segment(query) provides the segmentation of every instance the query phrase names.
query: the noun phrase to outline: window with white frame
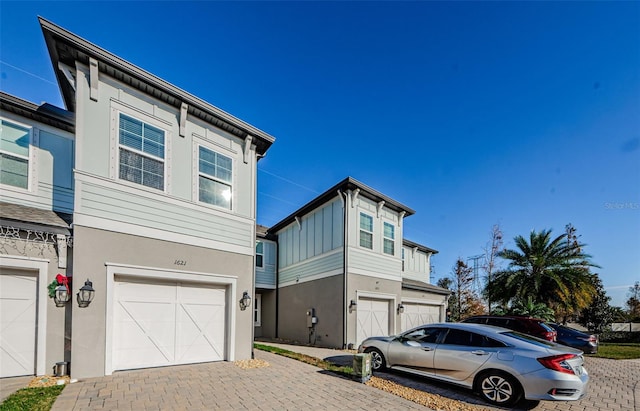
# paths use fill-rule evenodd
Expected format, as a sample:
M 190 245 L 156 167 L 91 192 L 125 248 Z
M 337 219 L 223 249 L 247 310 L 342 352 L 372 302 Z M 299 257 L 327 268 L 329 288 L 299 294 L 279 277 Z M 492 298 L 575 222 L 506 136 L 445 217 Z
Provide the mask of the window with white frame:
M 120 113 L 119 120 L 119 178 L 159 190 L 164 190 L 165 168 L 165 135 L 164 131 L 127 115 Z
M 402 259 L 402 271 L 405 271 L 405 250 L 403 247 L 401 251 Z
M 31 129 L 3 120 L 2 119 L 0 130 L 0 183 L 24 189 L 29 189 L 29 162 L 31 138 Z
M 370 249 L 373 249 L 373 218 L 365 213 L 360 213 L 360 246 Z
M 394 225 L 386 222 L 384 223 L 383 244 L 383 252 L 390 255 L 394 255 L 395 249 L 395 236 L 394 229 L 395 229 Z
M 254 311 L 254 326 L 261 326 L 261 294 L 255 294 Z
M 199 201 L 225 208 L 231 210 L 232 188 L 232 182 L 233 178 L 232 167 L 232 159 L 202 146 L 199 146 Z
M 264 243 L 260 241 L 256 241 L 256 267 L 263 267 L 264 251 Z

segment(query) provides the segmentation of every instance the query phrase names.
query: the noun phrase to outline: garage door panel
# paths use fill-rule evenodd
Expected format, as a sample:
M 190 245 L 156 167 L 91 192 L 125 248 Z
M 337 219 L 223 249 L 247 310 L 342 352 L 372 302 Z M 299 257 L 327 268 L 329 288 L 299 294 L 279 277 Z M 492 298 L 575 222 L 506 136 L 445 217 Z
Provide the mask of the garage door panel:
M 402 331 L 405 331 L 414 327 L 426 324 L 430 324 L 440 322 L 440 306 L 427 304 L 403 303 L 404 308 L 404 312 L 401 317 Z
M 113 359 L 114 369 L 125 369 L 224 360 L 226 310 L 226 293 L 224 287 L 210 285 L 182 284 L 175 282 L 154 283 L 117 281 L 115 294 Z
M 0 378 L 24 375 L 31 375 L 35 374 L 36 340 L 36 317 L 37 277 L 30 275 L 15 275 L 1 274 L 0 279 Z
M 362 298 L 358 300 L 357 309 L 357 331 L 356 336 L 358 345 L 365 339 L 372 336 L 384 336 L 389 335 L 389 300 L 366 299 Z

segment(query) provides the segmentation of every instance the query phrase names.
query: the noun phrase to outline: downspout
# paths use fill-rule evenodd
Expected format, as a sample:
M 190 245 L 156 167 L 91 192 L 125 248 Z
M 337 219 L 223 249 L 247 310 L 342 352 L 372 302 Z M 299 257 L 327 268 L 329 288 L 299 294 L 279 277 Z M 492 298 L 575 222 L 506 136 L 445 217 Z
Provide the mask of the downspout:
M 338 190 L 338 194 L 341 200 L 343 208 L 343 285 L 343 314 L 342 318 L 343 322 L 343 349 L 347 348 L 347 319 L 349 312 L 347 305 L 348 298 L 347 294 L 348 290 L 347 286 L 348 286 L 347 280 L 348 274 L 347 270 L 348 264 L 348 254 L 347 250 L 348 242 L 348 194 Z M 343 200 L 342 194 L 346 198 Z
M 279 257 L 279 236 L 275 236 L 276 240 L 275 242 L 276 246 L 275 261 L 275 272 L 276 276 L 275 280 L 276 282 L 275 287 L 276 285 L 275 293 L 276 291 L 275 312 L 275 338 L 279 338 Z

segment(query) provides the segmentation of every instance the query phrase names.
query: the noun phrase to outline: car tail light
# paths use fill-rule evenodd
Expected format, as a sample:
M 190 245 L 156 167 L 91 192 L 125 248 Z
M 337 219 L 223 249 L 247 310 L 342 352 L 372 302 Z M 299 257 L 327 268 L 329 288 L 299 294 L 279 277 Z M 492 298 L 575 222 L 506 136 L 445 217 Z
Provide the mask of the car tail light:
M 562 354 L 560 355 L 540 358 L 536 359 L 546 368 L 565 373 L 571 374 L 575 374 L 574 370 L 571 366 L 566 360 L 568 360 L 577 357 L 573 354 Z
M 549 341 L 555 342 L 556 340 L 557 333 L 553 331 L 549 331 L 544 334 L 544 338 Z
M 597 337 L 593 335 L 588 336 L 590 337 L 576 337 L 580 340 L 587 342 L 594 343 L 594 344 L 597 343 Z

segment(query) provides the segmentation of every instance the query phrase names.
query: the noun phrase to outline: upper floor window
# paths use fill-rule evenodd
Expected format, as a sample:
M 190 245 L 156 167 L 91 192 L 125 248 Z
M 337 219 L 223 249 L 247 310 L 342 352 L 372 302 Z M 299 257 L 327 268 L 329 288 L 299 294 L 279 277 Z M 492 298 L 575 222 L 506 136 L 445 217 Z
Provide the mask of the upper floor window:
M 263 267 L 264 251 L 264 243 L 260 241 L 259 240 L 256 244 L 256 267 Z
M 25 189 L 29 188 L 29 165 L 30 143 L 30 129 L 2 120 L 0 130 L 0 183 L 3 184 Z
M 395 229 L 394 225 L 386 222 L 384 224 L 384 240 L 383 249 L 384 253 L 391 255 L 395 255 Z
M 365 213 L 360 213 L 360 246 L 370 249 L 373 249 L 373 218 Z
M 406 270 L 405 269 L 405 250 L 403 247 L 401 251 L 402 265 L 402 271 Z
M 164 190 L 165 144 L 165 132 L 160 129 L 128 116 L 121 113 L 119 119 L 119 178 L 160 190 Z
M 232 190 L 232 159 L 202 146 L 199 146 L 199 200 L 203 202 L 222 207 L 227 209 L 231 209 Z

